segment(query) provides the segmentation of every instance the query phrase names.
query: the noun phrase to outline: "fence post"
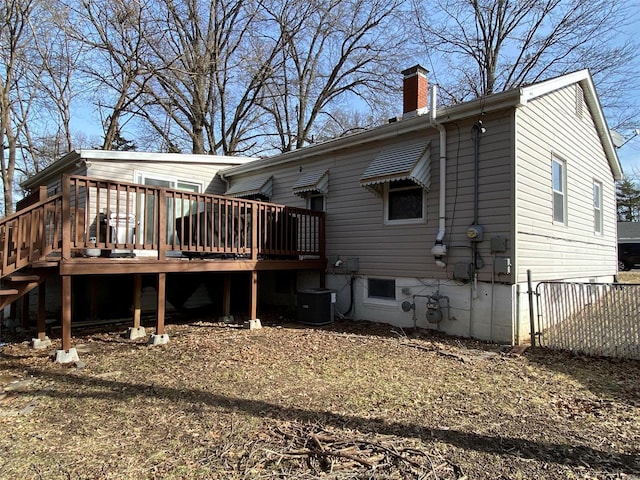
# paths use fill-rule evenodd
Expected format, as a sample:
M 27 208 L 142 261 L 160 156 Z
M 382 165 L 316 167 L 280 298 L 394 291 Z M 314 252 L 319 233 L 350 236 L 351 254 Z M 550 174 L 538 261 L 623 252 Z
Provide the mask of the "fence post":
M 531 269 L 528 269 L 527 272 L 528 293 L 529 305 L 530 329 L 531 342 L 531 346 L 534 347 L 536 346 L 535 338 L 536 334 L 535 329 L 534 315 L 533 304 L 532 276 Z

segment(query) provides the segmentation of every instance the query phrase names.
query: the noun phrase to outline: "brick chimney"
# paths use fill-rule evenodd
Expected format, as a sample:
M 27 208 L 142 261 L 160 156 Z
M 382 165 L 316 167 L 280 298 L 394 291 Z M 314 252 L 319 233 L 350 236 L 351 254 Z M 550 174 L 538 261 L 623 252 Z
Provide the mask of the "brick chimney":
M 401 72 L 404 76 L 403 85 L 403 117 L 407 117 L 414 116 L 426 113 L 428 93 L 428 83 L 427 78 L 428 70 L 418 64 Z

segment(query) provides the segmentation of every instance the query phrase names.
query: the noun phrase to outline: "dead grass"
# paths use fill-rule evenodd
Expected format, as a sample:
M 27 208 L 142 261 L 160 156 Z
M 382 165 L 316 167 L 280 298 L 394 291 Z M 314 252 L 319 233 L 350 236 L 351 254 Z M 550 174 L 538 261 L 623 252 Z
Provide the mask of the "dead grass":
M 640 473 L 640 362 L 575 357 L 548 351 L 528 351 L 522 356 L 507 356 L 497 346 L 449 338 L 422 331 L 409 338 L 387 326 L 362 322 L 342 323 L 319 329 L 272 325 L 256 332 L 202 321 L 169 326 L 170 344 L 148 348 L 143 341 L 129 341 L 112 332 L 75 332 L 83 368 L 66 368 L 51 362 L 49 356 L 59 345 L 46 352 L 33 351 L 26 343 L 13 343 L 0 349 L 0 382 L 9 389 L 0 403 L 0 477 L 15 479 L 273 479 L 336 479 L 585 478 L 632 478 Z
M 640 270 L 631 270 L 633 271 L 623 272 L 619 272 L 618 275 L 618 280 L 622 283 L 639 283 L 640 285 Z

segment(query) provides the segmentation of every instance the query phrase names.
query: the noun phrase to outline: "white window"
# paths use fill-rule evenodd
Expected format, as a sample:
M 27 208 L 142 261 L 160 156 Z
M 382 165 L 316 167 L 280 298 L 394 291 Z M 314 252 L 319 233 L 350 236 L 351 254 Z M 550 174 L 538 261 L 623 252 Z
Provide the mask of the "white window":
M 594 220 L 594 232 L 597 234 L 602 234 L 603 226 L 602 198 L 602 185 L 599 181 L 594 181 L 593 186 L 593 198 Z
M 384 193 L 384 207 L 385 223 L 393 224 L 412 223 L 419 223 L 424 221 L 425 217 L 425 192 L 423 188 L 410 180 L 400 180 L 386 183 Z
M 566 166 L 565 162 L 556 158 L 552 158 L 552 178 L 553 200 L 553 220 L 555 223 L 566 224 Z

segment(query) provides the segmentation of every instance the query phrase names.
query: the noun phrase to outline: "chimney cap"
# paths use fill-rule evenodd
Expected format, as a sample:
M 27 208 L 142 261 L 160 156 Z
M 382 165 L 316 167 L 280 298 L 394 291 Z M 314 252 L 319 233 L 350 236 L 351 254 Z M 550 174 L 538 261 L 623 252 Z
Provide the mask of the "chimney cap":
M 426 76 L 429 72 L 427 69 L 418 64 L 417 64 L 412 67 L 406 69 L 401 72 L 401 74 L 405 77 L 407 77 L 420 73 Z

